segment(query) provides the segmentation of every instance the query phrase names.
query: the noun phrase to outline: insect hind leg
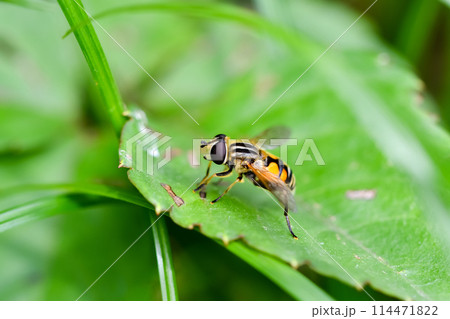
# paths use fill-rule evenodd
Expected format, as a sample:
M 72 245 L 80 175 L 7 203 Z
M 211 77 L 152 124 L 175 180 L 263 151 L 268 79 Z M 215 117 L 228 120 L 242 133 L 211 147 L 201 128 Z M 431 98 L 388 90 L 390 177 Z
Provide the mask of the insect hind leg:
M 287 224 L 288 228 L 294 239 L 298 240 L 298 238 L 294 233 L 292 230 L 290 221 L 288 213 L 288 208 L 287 205 L 284 209 L 284 214 Z
M 259 181 L 256 176 L 253 172 L 248 172 L 244 175 L 256 186 L 265 189 L 267 189 L 262 182 Z

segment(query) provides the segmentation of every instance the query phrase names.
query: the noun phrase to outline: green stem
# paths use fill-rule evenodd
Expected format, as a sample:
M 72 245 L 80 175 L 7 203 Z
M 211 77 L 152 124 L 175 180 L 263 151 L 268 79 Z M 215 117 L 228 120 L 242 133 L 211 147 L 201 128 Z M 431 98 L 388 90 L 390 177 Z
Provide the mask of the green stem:
M 178 295 L 174 268 L 171 253 L 169 238 L 164 218 L 156 216 L 152 210 L 150 213 L 150 220 L 153 225 L 151 228 L 153 234 L 156 253 L 159 274 L 162 297 L 163 301 L 174 301 L 178 300 Z
M 90 69 L 96 85 L 99 89 L 105 110 L 108 115 L 117 135 L 120 135 L 121 130 L 125 120 L 123 115 L 124 107 L 116 84 L 114 80 L 105 55 L 92 24 L 89 19 L 88 15 L 84 9 L 81 0 L 57 0 L 71 28 L 84 23 L 82 27 L 76 29 L 74 33 L 83 54 Z

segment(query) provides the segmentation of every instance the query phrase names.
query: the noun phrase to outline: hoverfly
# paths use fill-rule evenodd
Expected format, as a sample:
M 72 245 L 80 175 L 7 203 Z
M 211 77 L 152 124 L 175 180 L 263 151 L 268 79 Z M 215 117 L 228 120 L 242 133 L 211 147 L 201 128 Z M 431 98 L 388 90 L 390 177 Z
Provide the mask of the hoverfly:
M 266 189 L 272 193 L 284 207 L 284 214 L 289 231 L 295 239 L 299 239 L 292 230 L 288 213 L 290 209 L 295 212 L 296 208 L 294 197 L 295 187 L 295 177 L 289 166 L 276 156 L 261 148 L 261 141 L 266 141 L 262 137 L 281 133 L 288 134 L 284 127 L 275 127 L 265 131 L 256 138 L 246 140 L 242 139 L 234 140 L 223 134 L 218 134 L 209 142 L 202 141 L 201 148 L 201 153 L 205 159 L 209 161 L 205 176 L 194 191 L 199 193 L 202 198 L 206 198 L 206 185 L 215 177 L 224 178 L 230 176 L 233 170 L 237 172 L 238 176 L 236 180 L 226 188 L 222 194 L 210 203 L 213 204 L 220 200 L 237 182 L 243 182 L 244 177 L 248 178 L 256 186 Z M 210 170 L 212 163 L 219 165 L 224 165 L 228 168 L 221 172 L 215 173 L 209 176 Z

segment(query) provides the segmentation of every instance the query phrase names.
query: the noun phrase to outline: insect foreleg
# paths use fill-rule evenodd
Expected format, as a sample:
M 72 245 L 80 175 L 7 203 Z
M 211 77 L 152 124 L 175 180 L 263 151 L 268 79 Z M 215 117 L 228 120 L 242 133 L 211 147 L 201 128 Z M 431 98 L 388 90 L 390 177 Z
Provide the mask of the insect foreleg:
M 213 162 L 209 162 L 206 172 L 205 176 L 200 183 L 201 186 L 203 183 L 208 177 L 212 163 Z M 200 192 L 200 196 L 201 198 L 205 198 L 206 196 L 206 192 L 202 190 Z M 200 186 L 193 191 L 195 192 L 199 190 L 200 190 Z
M 212 178 L 217 177 L 226 177 L 232 174 L 233 169 L 231 168 L 230 167 L 227 171 L 219 172 L 220 173 L 215 173 L 209 177 L 207 176 L 200 182 L 199 186 L 195 189 L 194 190 L 195 193 L 204 187 L 210 182 Z M 207 172 L 209 172 L 209 167 L 208 170 Z M 207 194 L 205 193 L 204 193 L 205 195 Z M 201 194 L 202 196 L 202 193 Z

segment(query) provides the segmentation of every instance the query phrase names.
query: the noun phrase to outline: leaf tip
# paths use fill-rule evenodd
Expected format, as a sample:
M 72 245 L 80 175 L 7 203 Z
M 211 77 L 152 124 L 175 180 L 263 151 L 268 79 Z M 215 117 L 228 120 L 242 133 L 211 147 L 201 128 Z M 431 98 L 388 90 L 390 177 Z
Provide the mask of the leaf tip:
M 299 268 L 300 264 L 297 260 L 293 259 L 295 260 L 291 260 L 289 263 L 292 268 L 297 269 Z
M 363 291 L 366 286 L 370 285 L 370 281 L 368 280 L 365 281 L 361 283 L 359 283 L 356 285 L 356 289 L 359 291 Z
M 191 230 L 196 229 L 198 229 L 201 233 L 202 231 L 202 224 L 200 223 L 192 223 L 194 224 L 190 224 L 190 225 L 186 227 Z
M 227 235 L 223 235 L 225 236 L 221 236 L 223 237 L 221 238 L 225 246 L 229 246 L 228 245 L 230 241 Z

